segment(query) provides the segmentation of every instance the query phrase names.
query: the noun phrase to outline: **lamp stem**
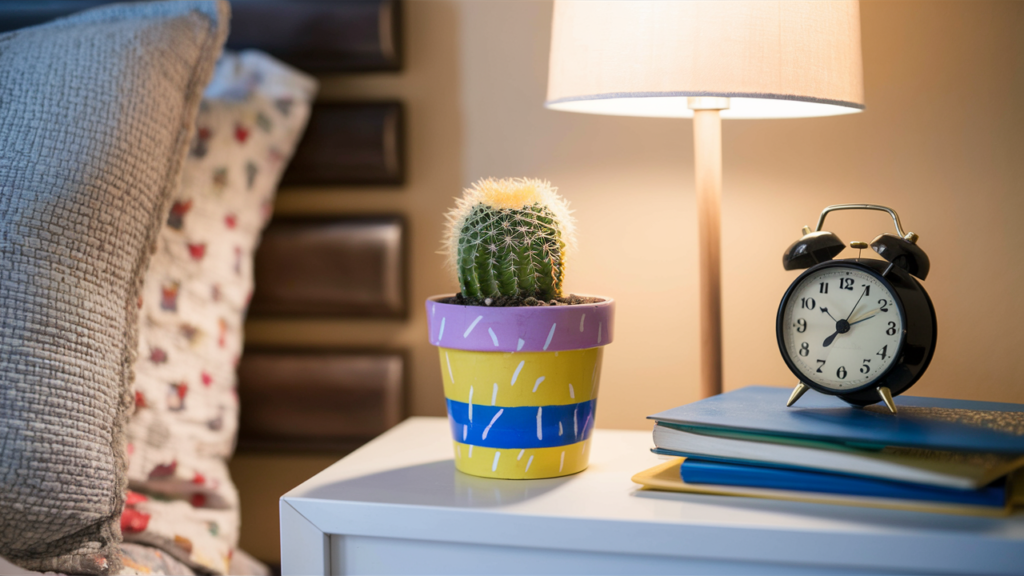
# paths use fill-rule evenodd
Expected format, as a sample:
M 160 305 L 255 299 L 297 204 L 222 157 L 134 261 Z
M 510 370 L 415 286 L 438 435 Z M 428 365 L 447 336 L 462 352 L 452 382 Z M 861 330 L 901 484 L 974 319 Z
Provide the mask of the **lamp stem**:
M 696 197 L 699 239 L 700 293 L 701 396 L 708 397 L 722 393 L 722 350 L 720 244 L 722 171 L 721 118 L 719 109 L 695 109 L 693 123 L 694 133 Z

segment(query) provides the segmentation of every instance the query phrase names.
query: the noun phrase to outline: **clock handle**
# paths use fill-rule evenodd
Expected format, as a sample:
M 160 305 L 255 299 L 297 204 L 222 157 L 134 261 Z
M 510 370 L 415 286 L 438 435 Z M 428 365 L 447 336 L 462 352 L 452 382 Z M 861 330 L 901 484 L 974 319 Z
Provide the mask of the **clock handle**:
M 930 262 L 926 253 L 917 245 L 918 235 L 913 232 L 904 231 L 897 213 L 891 208 L 879 205 L 867 204 L 841 204 L 826 207 L 821 213 L 815 230 L 811 232 L 805 228 L 805 237 L 793 245 L 812 243 L 812 241 L 823 242 L 818 237 L 834 239 L 829 243 L 835 244 L 833 233 L 821 231 L 827 214 L 834 211 L 849 210 L 872 210 L 885 212 L 891 216 L 895 225 L 897 235 L 881 234 L 871 242 L 870 247 L 883 258 L 891 263 L 890 268 L 897 266 L 921 280 L 926 279 L 930 269 Z M 794 265 L 804 263 L 793 258 L 788 251 L 784 259 L 784 266 L 788 269 L 807 267 Z M 836 255 L 832 254 L 827 259 Z
M 912 242 L 916 241 L 916 235 L 905 236 L 898 216 L 895 211 L 887 207 L 869 204 L 842 204 L 829 206 L 821 212 L 815 231 L 805 226 L 802 237 L 787 248 L 783 256 L 783 266 L 785 270 L 805 269 L 825 261 L 831 260 L 841 252 L 847 246 L 834 233 L 822 230 L 825 218 L 829 212 L 842 210 L 876 210 L 888 213 L 893 219 L 901 239 L 905 238 Z M 891 250 L 889 254 L 896 254 Z
M 908 234 L 903 231 L 898 214 L 892 209 L 884 206 L 871 204 L 841 204 L 826 207 L 822 212 L 817 223 L 815 231 L 821 231 L 827 214 L 834 211 L 849 210 L 874 210 L 888 213 L 893 219 L 897 232 L 901 238 L 906 238 Z

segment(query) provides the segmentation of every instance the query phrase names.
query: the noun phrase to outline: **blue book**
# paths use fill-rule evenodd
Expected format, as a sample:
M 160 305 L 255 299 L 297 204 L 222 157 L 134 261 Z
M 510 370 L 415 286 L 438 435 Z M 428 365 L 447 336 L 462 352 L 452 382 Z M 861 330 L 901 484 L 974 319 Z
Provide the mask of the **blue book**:
M 959 490 L 909 483 L 888 481 L 808 471 L 789 470 L 777 468 L 727 463 L 688 458 L 680 466 L 680 477 L 687 484 L 707 484 L 775 489 L 846 495 L 961 504 L 1002 508 L 1006 506 L 1007 493 L 1005 477 L 978 490 Z
M 733 431 L 748 432 L 762 435 L 815 440 L 865 448 L 895 446 L 951 451 L 1024 455 L 1024 405 L 1016 404 L 902 396 L 895 398 L 900 412 L 893 416 L 884 406 L 852 407 L 838 398 L 808 391 L 794 407 L 785 407 L 791 390 L 762 386 L 751 386 L 649 416 L 660 424 L 681 425 L 694 430 Z

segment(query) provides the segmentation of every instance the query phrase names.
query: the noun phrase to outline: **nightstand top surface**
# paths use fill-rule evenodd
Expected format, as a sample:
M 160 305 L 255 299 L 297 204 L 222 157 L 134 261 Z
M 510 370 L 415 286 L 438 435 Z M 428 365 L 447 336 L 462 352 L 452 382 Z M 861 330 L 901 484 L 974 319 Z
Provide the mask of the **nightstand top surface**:
M 1015 573 L 1024 565 L 1024 512 L 1005 518 L 983 518 L 731 497 L 645 491 L 629 479 L 635 474 L 664 460 L 651 453 L 651 432 L 639 431 L 595 430 L 589 468 L 580 474 L 548 480 L 492 480 L 465 475 L 454 469 L 450 431 L 445 418 L 412 417 L 281 497 L 326 534 L 349 534 L 512 546 L 541 547 L 769 562 L 793 562 L 897 571 Z

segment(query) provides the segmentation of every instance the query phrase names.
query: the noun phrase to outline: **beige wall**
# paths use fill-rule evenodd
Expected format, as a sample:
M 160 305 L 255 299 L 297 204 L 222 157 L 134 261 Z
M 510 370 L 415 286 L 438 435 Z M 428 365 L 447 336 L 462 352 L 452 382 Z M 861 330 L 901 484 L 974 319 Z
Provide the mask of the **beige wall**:
M 828 203 L 869 202 L 896 208 L 932 259 L 933 271 L 924 285 L 934 299 L 940 326 L 938 350 L 931 368 L 913 390 L 914 394 L 1024 402 L 1024 365 L 1013 352 L 1024 340 L 1017 328 L 1024 319 L 1024 259 L 1019 255 L 1024 229 L 1024 137 L 1024 3 L 897 3 L 867 2 L 861 7 L 867 111 L 858 115 L 806 120 L 736 120 L 724 122 L 723 280 L 725 388 L 732 389 L 756 383 L 791 387 L 795 380 L 781 360 L 774 337 L 774 318 L 781 295 L 797 274 L 781 269 L 781 253 Z M 462 8 L 463 52 L 464 181 L 483 175 L 530 175 L 551 179 L 572 202 L 579 220 L 581 252 L 569 274 L 569 289 L 611 295 L 619 301 L 617 341 L 606 351 L 599 426 L 645 428 L 644 415 L 697 398 L 698 357 L 695 227 L 691 121 L 606 117 L 544 111 L 549 6 L 539 3 L 469 3 Z M 845 240 L 866 240 L 893 227 L 884 215 L 844 213 L 827 222 Z
M 796 274 L 781 270 L 781 252 L 828 203 L 869 202 L 893 206 L 932 258 L 932 273 L 924 284 L 936 303 L 940 342 L 932 366 L 912 392 L 919 395 L 1024 402 L 1024 364 L 1018 356 L 1024 319 L 1024 225 L 1024 84 L 1024 2 L 866 2 L 861 5 L 867 112 L 853 116 L 802 120 L 737 120 L 724 122 L 723 254 L 725 385 L 728 390 L 755 383 L 789 387 L 795 382 L 777 353 L 773 321 L 780 297 Z M 444 408 L 436 355 L 427 342 L 422 300 L 430 294 L 455 291 L 456 284 L 444 274 L 439 248 L 444 211 L 463 186 L 484 176 L 530 176 L 550 179 L 572 203 L 579 221 L 580 250 L 567 275 L 568 290 L 612 296 L 618 300 L 616 342 L 606 350 L 598 426 L 647 429 L 646 414 L 697 399 L 697 295 L 692 133 L 690 121 L 606 117 L 546 111 L 543 107 L 551 6 L 546 2 L 410 2 L 406 3 L 406 68 L 401 74 L 325 79 L 323 100 L 398 96 L 407 105 L 409 178 L 402 190 L 294 190 L 280 197 L 278 213 L 404 213 L 410 229 L 410 321 L 251 322 L 249 342 L 315 345 L 369 343 L 410 349 L 411 413 L 442 416 Z M 869 240 L 892 227 L 883 215 L 845 213 L 829 219 L 828 226 L 846 240 Z M 243 482 L 257 482 L 249 492 L 282 493 L 307 476 L 276 471 L 273 489 L 253 478 L 251 466 Z M 267 503 L 249 499 L 246 521 L 274 525 L 277 513 L 256 511 Z M 258 543 L 272 560 L 275 534 L 243 532 L 243 544 Z

